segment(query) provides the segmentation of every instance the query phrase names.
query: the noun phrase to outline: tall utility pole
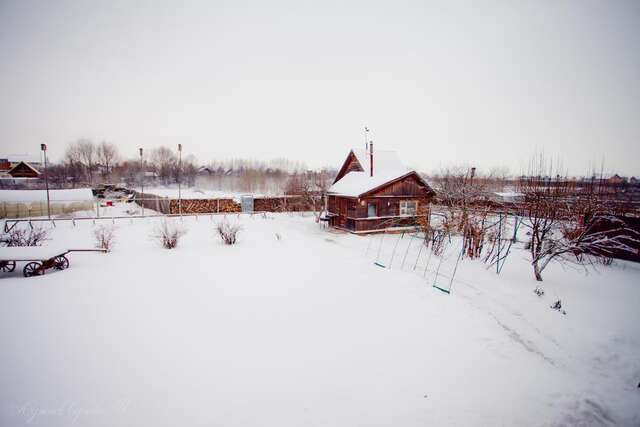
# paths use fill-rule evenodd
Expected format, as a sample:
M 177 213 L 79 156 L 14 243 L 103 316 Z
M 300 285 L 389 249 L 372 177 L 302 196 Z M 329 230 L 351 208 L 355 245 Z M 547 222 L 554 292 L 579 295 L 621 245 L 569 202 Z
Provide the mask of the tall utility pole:
M 49 185 L 48 184 L 47 162 L 47 157 L 46 153 L 47 149 L 47 145 L 43 143 L 42 145 L 41 143 L 41 151 L 43 152 L 44 164 L 44 172 L 45 182 L 47 201 L 47 211 L 48 219 L 51 220 L 50 205 Z
M 141 181 L 141 194 L 142 200 L 141 198 L 142 213 L 143 218 L 144 216 L 144 177 L 145 171 L 144 173 L 143 158 L 143 148 L 139 148 L 140 159 Z
M 182 166 L 181 154 L 182 152 L 182 144 L 178 144 L 179 159 L 178 174 L 178 180 L 179 200 L 179 215 L 182 216 L 181 201 L 181 186 Z

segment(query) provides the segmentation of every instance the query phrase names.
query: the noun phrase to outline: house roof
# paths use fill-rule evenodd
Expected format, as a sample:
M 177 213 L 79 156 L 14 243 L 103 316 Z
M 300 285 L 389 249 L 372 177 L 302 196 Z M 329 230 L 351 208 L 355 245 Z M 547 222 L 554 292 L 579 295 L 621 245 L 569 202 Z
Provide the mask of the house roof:
M 367 150 L 363 149 L 352 149 L 351 152 L 355 155 L 358 162 L 365 171 L 350 171 L 328 189 L 328 193 L 333 194 L 351 197 L 357 197 L 393 181 L 401 179 L 414 173 L 429 189 L 428 184 L 413 170 L 404 165 L 395 151 L 374 150 L 373 163 L 373 176 L 370 175 L 370 157 Z
M 40 175 L 40 173 L 37 169 L 27 162 L 23 161 L 20 161 L 20 162 L 10 169 L 7 173 L 9 174 L 18 168 L 22 165 L 24 165 L 26 166 L 37 174 Z

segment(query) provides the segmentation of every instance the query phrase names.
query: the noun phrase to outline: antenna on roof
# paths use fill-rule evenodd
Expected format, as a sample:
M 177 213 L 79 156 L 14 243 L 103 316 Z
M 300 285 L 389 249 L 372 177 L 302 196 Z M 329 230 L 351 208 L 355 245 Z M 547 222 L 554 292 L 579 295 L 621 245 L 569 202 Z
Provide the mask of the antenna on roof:
M 365 148 L 365 152 L 368 148 L 368 134 L 369 130 L 367 126 L 364 126 L 364 130 Z

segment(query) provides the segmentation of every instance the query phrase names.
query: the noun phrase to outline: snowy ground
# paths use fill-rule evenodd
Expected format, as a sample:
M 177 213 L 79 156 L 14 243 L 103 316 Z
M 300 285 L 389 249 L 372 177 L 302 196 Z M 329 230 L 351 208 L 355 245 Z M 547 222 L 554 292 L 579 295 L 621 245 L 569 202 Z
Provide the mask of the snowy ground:
M 158 219 L 117 220 L 117 244 L 112 254 L 71 253 L 71 269 L 25 280 L 18 271 L 0 275 L 0 425 L 85 426 L 152 425 L 291 426 L 560 425 L 640 425 L 640 265 L 624 262 L 587 274 L 554 266 L 545 271 L 545 296 L 533 295 L 535 284 L 523 250 L 515 250 L 499 277 L 476 260 L 461 263 L 450 296 L 432 288 L 438 259 L 419 252 L 418 242 L 399 235 L 369 238 L 321 230 L 308 216 L 271 214 L 267 218 L 240 216 L 243 228 L 238 246 L 222 246 L 213 235 L 216 217 L 184 218 L 187 233 L 176 250 L 166 251 L 148 237 Z M 59 222 L 52 234 L 51 245 L 93 246 L 93 222 Z M 444 257 L 436 283 L 447 288 L 455 257 L 451 252 Z M 562 299 L 566 316 L 548 307 L 558 298 Z M 392 268 L 374 266 L 375 260 Z
M 34 202 L 46 202 L 47 198 L 47 192 L 44 190 L 0 190 L 0 202 L 21 202 L 25 203 Z M 76 189 L 55 189 L 49 190 L 49 195 L 51 202 L 79 202 L 92 201 L 94 200 L 92 190 L 89 188 L 80 188 Z

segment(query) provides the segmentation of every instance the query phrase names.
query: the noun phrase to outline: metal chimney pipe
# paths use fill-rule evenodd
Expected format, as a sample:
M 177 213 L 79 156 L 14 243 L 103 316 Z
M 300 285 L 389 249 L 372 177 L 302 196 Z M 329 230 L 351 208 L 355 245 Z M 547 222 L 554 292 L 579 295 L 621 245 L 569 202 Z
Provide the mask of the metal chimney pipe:
M 374 169 L 373 164 L 373 143 L 371 140 L 369 144 L 370 162 L 370 176 L 373 177 L 373 173 Z

